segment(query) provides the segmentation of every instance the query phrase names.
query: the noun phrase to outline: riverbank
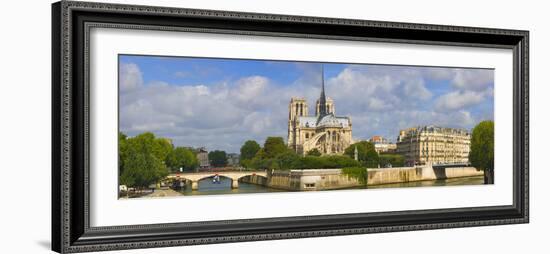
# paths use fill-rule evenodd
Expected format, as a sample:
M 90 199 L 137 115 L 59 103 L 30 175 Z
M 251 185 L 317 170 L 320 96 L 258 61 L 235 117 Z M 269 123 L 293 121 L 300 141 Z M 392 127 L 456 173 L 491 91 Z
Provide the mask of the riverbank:
M 420 181 L 435 180 L 442 180 L 456 178 L 483 176 L 483 171 L 479 171 L 473 167 L 449 167 L 439 166 L 423 165 L 425 166 L 407 167 L 385 168 L 368 168 L 368 180 L 367 185 L 370 186 L 400 183 L 416 182 Z
M 363 186 L 358 180 L 343 174 L 341 169 L 303 169 L 301 170 L 276 170 L 268 171 L 267 177 L 253 176 L 242 178 L 242 181 L 253 184 L 290 191 L 313 191 L 355 188 Z M 401 186 L 411 183 L 411 187 L 417 185 L 416 182 L 433 181 L 459 178 L 478 177 L 483 176 L 483 171 L 479 171 L 472 167 L 451 167 L 424 165 L 425 166 L 407 167 L 383 168 L 371 168 L 367 169 L 367 186 L 373 187 L 378 185 L 401 184 Z
M 452 178 L 437 180 L 429 180 L 408 182 L 404 183 L 400 183 L 382 184 L 376 185 L 366 186 L 366 189 L 373 189 L 396 188 L 402 188 L 421 187 L 444 186 L 456 186 L 479 185 L 484 185 L 484 179 L 483 175 L 479 176 L 464 177 L 456 178 Z M 361 187 L 357 189 L 362 189 Z
M 152 197 L 166 197 L 181 196 L 182 194 L 174 190 L 167 188 L 165 189 L 155 189 L 154 192 L 143 197 L 149 198 Z
M 147 198 L 167 197 L 180 196 L 184 195 L 174 190 L 167 188 L 163 188 L 161 189 L 151 189 L 146 192 L 138 193 L 140 192 L 129 194 L 131 195 L 123 195 L 119 196 L 119 199 L 126 199 Z
M 276 170 L 268 171 L 266 176 L 254 174 L 239 178 L 239 188 L 232 188 L 232 179 L 225 177 L 221 177 L 221 181 L 214 183 L 209 177 L 197 182 L 198 189 L 194 190 L 188 186 L 180 191 L 176 191 L 168 188 L 156 189 L 150 193 L 135 196 L 129 198 L 149 198 L 204 195 L 232 194 L 278 192 L 335 190 L 350 189 L 368 189 L 410 187 L 439 186 L 480 185 L 484 184 L 483 177 L 483 172 L 471 167 L 443 167 L 420 166 L 416 167 L 380 168 L 367 169 L 367 185 L 361 184 L 358 180 L 343 174 L 341 169 L 315 169 L 293 170 Z M 120 199 L 127 199 L 123 195 Z

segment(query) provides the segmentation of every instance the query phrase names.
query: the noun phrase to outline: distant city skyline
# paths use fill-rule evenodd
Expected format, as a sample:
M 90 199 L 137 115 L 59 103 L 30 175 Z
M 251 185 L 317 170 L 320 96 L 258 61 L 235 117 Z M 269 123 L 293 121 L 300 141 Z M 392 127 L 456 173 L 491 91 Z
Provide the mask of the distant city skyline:
M 377 134 L 394 143 L 401 129 L 425 125 L 433 125 L 471 130 L 479 121 L 494 120 L 494 70 L 486 69 L 359 64 L 324 63 L 324 74 L 321 73 L 321 63 L 278 61 L 119 55 L 119 131 L 131 136 L 148 131 L 162 137 L 170 138 L 176 146 L 205 147 L 209 150 L 223 150 L 229 153 L 238 153 L 241 146 L 246 140 L 255 140 L 262 145 L 267 136 L 287 137 L 288 105 L 291 97 L 304 97 L 310 104 L 310 114 L 314 114 L 312 105 L 319 96 L 322 74 L 325 80 L 326 95 L 334 100 L 335 110 L 338 115 L 351 117 L 354 140 L 367 140 Z

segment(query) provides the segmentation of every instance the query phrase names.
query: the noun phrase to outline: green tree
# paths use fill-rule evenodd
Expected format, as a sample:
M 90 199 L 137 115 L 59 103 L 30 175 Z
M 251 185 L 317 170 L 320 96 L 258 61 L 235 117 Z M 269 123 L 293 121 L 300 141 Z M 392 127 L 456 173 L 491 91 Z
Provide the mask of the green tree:
M 118 144 L 119 150 L 118 156 L 119 175 L 118 174 L 119 178 L 122 174 L 124 167 L 124 161 L 126 160 L 127 156 L 127 135 L 121 132 L 119 132 L 118 137 Z
M 170 140 L 166 138 L 155 138 L 154 141 L 153 152 L 157 158 L 158 158 L 163 161 L 166 161 L 167 156 L 174 150 L 174 148 Z M 148 133 L 152 135 L 154 134 L 150 133 Z
M 328 168 L 326 164 L 327 164 L 327 158 L 323 157 L 307 156 L 303 157 L 300 157 L 297 161 L 296 160 L 292 166 L 292 168 L 297 169 L 319 169 Z
M 124 167 L 120 177 L 120 183 L 128 186 L 142 188 L 146 187 L 164 178 L 169 173 L 163 160 L 156 156 L 162 155 L 158 149 L 158 141 L 152 133 L 144 133 L 131 138 L 125 139 L 125 154 L 123 161 Z
M 268 137 L 265 142 L 264 147 L 257 151 L 254 157 L 247 162 L 247 167 L 254 169 L 279 169 L 283 170 L 294 169 L 326 169 L 333 168 L 356 167 L 362 166 L 362 163 L 355 160 L 347 156 L 338 155 L 326 156 L 321 156 L 320 152 L 316 149 L 314 149 L 305 156 L 298 155 L 291 149 L 286 146 L 282 138 L 278 137 Z M 366 151 L 366 147 L 361 147 Z M 378 161 L 378 157 L 374 158 Z
M 395 154 L 380 154 L 379 157 L 379 163 L 381 167 L 385 167 L 389 164 L 393 165 L 391 166 L 394 167 L 403 167 L 405 163 L 405 158 L 403 155 Z
M 297 155 L 296 153 L 289 149 L 286 150 L 286 151 L 279 154 L 277 156 L 271 164 L 272 164 L 274 169 L 295 169 L 296 167 L 296 161 L 300 159 L 301 156 Z
M 353 167 L 357 167 L 361 166 L 361 163 L 353 159 L 346 156 L 338 155 L 333 155 L 329 156 L 324 156 L 319 158 L 323 159 L 323 163 L 322 168 L 338 168 Z
M 314 156 L 318 157 L 321 156 L 321 152 L 316 148 L 310 150 L 305 154 L 308 156 Z
M 276 166 L 277 168 L 278 163 L 276 163 L 275 159 L 271 159 L 260 157 L 262 156 L 256 155 L 249 163 L 249 167 L 253 169 L 274 169 Z M 263 150 L 264 149 L 260 150 L 258 154 L 263 151 Z
M 366 141 L 361 141 L 351 145 L 345 149 L 344 154 L 351 158 L 355 158 L 355 149 L 357 146 L 358 155 L 358 159 L 361 163 L 367 167 L 373 168 L 374 167 L 378 167 L 379 163 L 379 157 L 376 151 L 373 143 Z
M 240 150 L 240 164 L 246 168 L 250 167 L 251 162 L 252 160 L 261 148 L 259 144 L 256 141 L 252 140 L 247 140 L 243 145 Z
M 483 170 L 485 177 L 485 182 L 491 184 L 494 182 L 494 121 L 482 121 L 473 129 L 471 139 L 470 151 L 469 156 L 469 160 L 472 165 L 479 170 Z
M 285 155 L 286 161 L 281 165 L 285 165 L 280 169 L 328 169 L 350 167 L 357 167 L 362 165 L 360 163 L 346 156 L 339 155 L 323 156 L 305 156 L 303 157 L 292 153 L 292 155 Z
M 177 147 L 171 151 L 168 155 L 166 159 L 166 165 L 173 171 L 179 171 L 180 168 L 183 168 L 185 170 L 194 170 L 198 165 L 198 160 L 196 154 L 188 148 L 181 147 Z
M 268 137 L 265 142 L 264 144 L 263 151 L 264 152 L 263 156 L 266 158 L 275 158 L 276 156 L 289 150 L 289 149 L 284 142 L 283 138 L 281 137 Z
M 366 155 L 366 159 L 364 163 L 365 166 L 371 168 L 377 168 L 379 165 L 379 156 L 377 152 L 373 149 L 374 150 L 368 150 Z
M 215 150 L 208 153 L 208 158 L 210 162 L 211 165 L 215 167 L 225 167 L 227 164 L 227 155 L 225 151 Z

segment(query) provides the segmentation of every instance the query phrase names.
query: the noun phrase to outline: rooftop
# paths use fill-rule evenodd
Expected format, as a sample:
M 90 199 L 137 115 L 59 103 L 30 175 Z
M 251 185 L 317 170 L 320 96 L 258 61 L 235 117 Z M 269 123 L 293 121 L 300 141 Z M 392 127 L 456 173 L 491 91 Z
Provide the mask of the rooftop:
M 332 114 L 326 114 L 328 115 L 320 116 L 303 116 L 299 117 L 300 126 L 305 127 L 309 127 L 313 128 L 318 127 L 349 127 L 349 117 L 339 117 L 335 116 Z

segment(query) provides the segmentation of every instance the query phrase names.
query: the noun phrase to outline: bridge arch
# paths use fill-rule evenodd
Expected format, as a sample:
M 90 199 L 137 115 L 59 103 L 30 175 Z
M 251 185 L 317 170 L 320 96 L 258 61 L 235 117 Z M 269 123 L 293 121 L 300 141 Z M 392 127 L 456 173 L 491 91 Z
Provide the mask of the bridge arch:
M 206 175 L 203 177 L 197 179 L 196 181 L 199 181 L 204 180 L 209 178 L 213 178 L 216 174 L 210 174 L 212 175 Z M 231 180 L 235 180 L 234 177 L 229 176 L 222 174 L 217 174 L 219 177 L 223 177 Z
M 268 177 L 266 171 L 227 171 L 225 172 L 210 172 L 188 173 L 182 173 L 172 174 L 167 177 L 168 179 L 175 178 L 184 179 L 187 181 L 191 182 L 192 190 L 198 190 L 198 182 L 201 180 L 212 177 L 216 175 L 230 179 L 232 180 L 231 188 L 238 188 L 239 186 L 238 182 L 240 178 L 247 176 L 256 175 L 264 177 Z

